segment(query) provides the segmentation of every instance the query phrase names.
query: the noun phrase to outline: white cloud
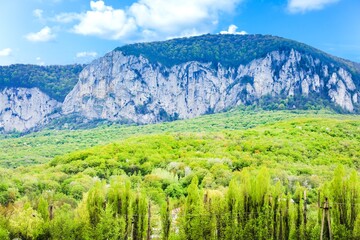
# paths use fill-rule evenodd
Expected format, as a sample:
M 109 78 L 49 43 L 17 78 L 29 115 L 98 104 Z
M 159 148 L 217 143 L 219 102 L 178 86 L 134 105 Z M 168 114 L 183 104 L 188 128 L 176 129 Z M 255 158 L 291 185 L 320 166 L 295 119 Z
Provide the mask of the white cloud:
M 39 19 L 42 19 L 43 17 L 43 10 L 41 9 L 35 9 L 33 12 L 33 16 L 34 16 Z
M 166 38 L 170 36 L 186 36 L 211 32 L 217 26 L 220 13 L 230 13 L 244 0 L 183 0 L 179 2 L 178 0 L 139 0 L 126 8 L 120 9 L 116 9 L 111 6 L 106 5 L 105 1 L 101 0 L 90 1 L 90 10 L 82 13 L 62 13 L 53 19 L 58 22 L 67 23 L 78 20 L 79 22 L 73 26 L 72 32 L 83 35 L 90 35 L 108 39 L 119 39 L 124 40 L 138 38 L 147 39 Z
M 26 39 L 33 42 L 47 42 L 56 38 L 55 34 L 52 33 L 52 29 L 51 28 L 46 26 L 38 32 L 36 33 L 28 33 L 30 34 L 26 35 Z
M 128 17 L 125 11 L 121 9 L 113 9 L 112 7 L 106 6 L 103 1 L 96 1 L 98 2 L 91 1 L 90 6 L 91 6 L 91 10 L 82 15 L 81 18 L 80 23 L 74 26 L 73 31 L 76 33 L 83 35 L 92 35 L 100 37 L 114 40 L 123 38 L 132 32 L 136 31 L 136 25 L 133 19 Z
M 302 13 L 313 10 L 318 10 L 322 9 L 327 5 L 337 2 L 341 0 L 289 0 L 288 3 L 287 9 L 292 13 Z
M 220 1 L 216 0 L 203 0 L 199 1 L 189 0 L 184 0 L 180 2 L 177 0 L 140 0 L 129 8 L 129 12 L 134 18 L 138 26 L 149 29 L 155 29 L 158 31 L 175 33 L 181 31 L 187 30 L 196 27 L 201 30 L 202 29 L 206 30 L 212 27 L 213 22 L 217 23 L 219 12 L 228 12 L 234 9 L 237 4 L 241 2 L 241 0 L 224 0 Z
M 10 48 L 7 48 L 0 50 L 0 57 L 6 57 L 10 55 L 11 55 L 12 49 Z
M 74 13 L 62 13 L 57 15 L 53 18 L 49 20 L 60 23 L 69 23 L 73 22 L 77 20 L 81 20 L 82 16 L 82 14 Z
M 239 28 L 235 25 L 231 25 L 229 26 L 227 31 L 221 31 L 220 34 L 232 34 L 241 35 L 245 35 L 248 33 L 245 31 L 241 31 L 239 32 L 235 31 Z
M 44 60 L 43 62 L 41 58 L 42 57 L 36 57 L 36 64 L 42 66 L 46 65 L 45 64 Z
M 97 52 L 78 52 L 76 55 L 77 58 L 83 58 L 90 57 L 94 58 L 98 55 Z

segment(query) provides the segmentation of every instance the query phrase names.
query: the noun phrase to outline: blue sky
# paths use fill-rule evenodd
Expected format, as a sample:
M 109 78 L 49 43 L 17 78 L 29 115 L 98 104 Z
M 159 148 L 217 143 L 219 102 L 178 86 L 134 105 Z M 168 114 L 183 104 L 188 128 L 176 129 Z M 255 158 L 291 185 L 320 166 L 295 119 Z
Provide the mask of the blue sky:
M 360 62 L 360 0 L 202 0 L 89 0 L 13 0 L 2 1 L 0 11 L 0 65 L 6 65 L 16 63 L 27 63 L 44 65 L 57 64 L 85 63 L 110 51 L 119 46 L 129 43 L 142 41 L 165 40 L 170 38 L 211 33 L 227 32 L 241 34 L 268 34 L 280 36 L 303 42 L 337 56 Z

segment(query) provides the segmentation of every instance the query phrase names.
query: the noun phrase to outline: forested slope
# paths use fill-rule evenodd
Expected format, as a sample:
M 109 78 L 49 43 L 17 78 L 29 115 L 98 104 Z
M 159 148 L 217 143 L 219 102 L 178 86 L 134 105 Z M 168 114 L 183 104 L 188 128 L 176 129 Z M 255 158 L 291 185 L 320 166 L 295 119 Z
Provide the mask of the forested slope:
M 107 145 L 95 147 L 55 157 L 49 163 L 14 169 L 0 169 L 0 235 L 3 239 L 19 237 L 25 239 L 74 239 L 145 239 L 147 235 L 164 239 L 318 239 L 321 231 L 322 207 L 327 197 L 330 207 L 332 239 L 359 239 L 360 223 L 359 149 L 360 123 L 356 116 L 304 113 L 296 116 L 286 112 L 259 112 L 243 116 L 246 120 L 237 122 L 229 113 L 224 113 L 222 121 L 217 122 L 213 116 L 186 121 L 156 125 L 152 128 L 134 127 L 124 131 L 113 127 L 93 129 L 93 133 L 107 133 L 111 136 L 122 131 L 127 138 Z M 69 136 L 81 136 L 81 130 L 56 135 L 57 140 L 66 142 Z M 43 138 L 42 132 L 18 139 Z M 200 128 L 194 133 L 185 132 L 196 126 Z M 236 130 L 226 129 L 231 126 Z M 249 129 L 247 125 L 255 126 Z

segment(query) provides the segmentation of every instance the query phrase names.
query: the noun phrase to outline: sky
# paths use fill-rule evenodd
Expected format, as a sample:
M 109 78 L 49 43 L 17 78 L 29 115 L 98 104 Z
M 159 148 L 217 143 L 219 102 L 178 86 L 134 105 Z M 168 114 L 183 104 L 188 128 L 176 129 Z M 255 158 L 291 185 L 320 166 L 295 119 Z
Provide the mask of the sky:
M 18 63 L 45 65 L 83 63 L 88 63 L 120 46 L 131 43 L 164 40 L 179 37 L 186 37 L 210 33 L 215 34 L 267 34 L 284 37 L 308 44 L 336 56 L 355 61 L 360 63 L 360 0 L 10 0 L 0 0 L 0 65 L 6 65 Z

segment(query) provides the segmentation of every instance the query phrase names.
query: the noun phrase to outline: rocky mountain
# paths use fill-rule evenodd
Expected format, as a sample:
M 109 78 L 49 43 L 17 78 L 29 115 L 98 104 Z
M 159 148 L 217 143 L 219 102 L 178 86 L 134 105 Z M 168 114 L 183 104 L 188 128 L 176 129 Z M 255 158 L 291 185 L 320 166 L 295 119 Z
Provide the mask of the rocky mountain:
M 61 109 L 61 105 L 65 97 L 78 81 L 78 76 L 84 66 L 80 65 L 54 66 L 45 66 L 19 64 L 7 66 L 0 66 L 0 132 L 7 132 L 18 131 L 22 132 L 27 131 L 36 127 L 42 126 L 51 120 L 60 116 Z
M 0 129 L 5 132 L 19 131 L 22 132 L 29 130 L 40 125 L 43 125 L 52 119 L 59 116 L 55 113 L 61 109 L 61 103 L 51 98 L 37 88 L 6 88 L 0 92 Z
M 66 97 L 63 106 L 63 114 L 78 114 L 89 119 L 101 119 L 126 121 L 144 124 L 176 119 L 190 118 L 204 114 L 218 112 L 240 105 L 257 104 L 266 98 L 270 102 L 282 100 L 284 107 L 293 108 L 297 107 L 292 99 L 301 96 L 304 101 L 318 102 L 350 112 L 358 112 L 359 92 L 359 72 L 354 63 L 333 57 L 306 45 L 277 37 L 257 35 L 238 36 L 234 35 L 206 35 L 198 37 L 172 40 L 164 42 L 147 43 L 130 45 L 120 48 L 91 63 L 81 72 L 79 81 L 72 91 Z
M 82 121 L 105 120 L 144 124 L 179 119 L 190 118 L 204 114 L 220 112 L 241 105 L 249 105 L 256 104 L 266 108 L 274 109 L 313 108 L 330 107 L 338 111 L 353 113 L 359 113 L 360 89 L 360 65 L 352 62 L 329 55 L 307 45 L 290 40 L 272 36 L 256 35 L 206 35 L 196 37 L 176 39 L 162 42 L 132 44 L 121 47 L 92 62 L 81 71 L 78 82 L 64 98 L 47 97 L 31 92 L 32 98 L 27 98 L 27 91 L 44 91 L 40 88 L 24 90 L 3 89 L 0 110 L 0 124 L 6 131 L 12 128 L 1 124 L 6 121 L 9 123 L 16 118 L 18 122 L 13 128 L 22 131 L 47 122 L 53 118 L 75 116 Z M 30 109 L 37 117 L 33 116 L 35 120 L 25 125 Z M 13 112 L 17 107 L 25 110 Z

